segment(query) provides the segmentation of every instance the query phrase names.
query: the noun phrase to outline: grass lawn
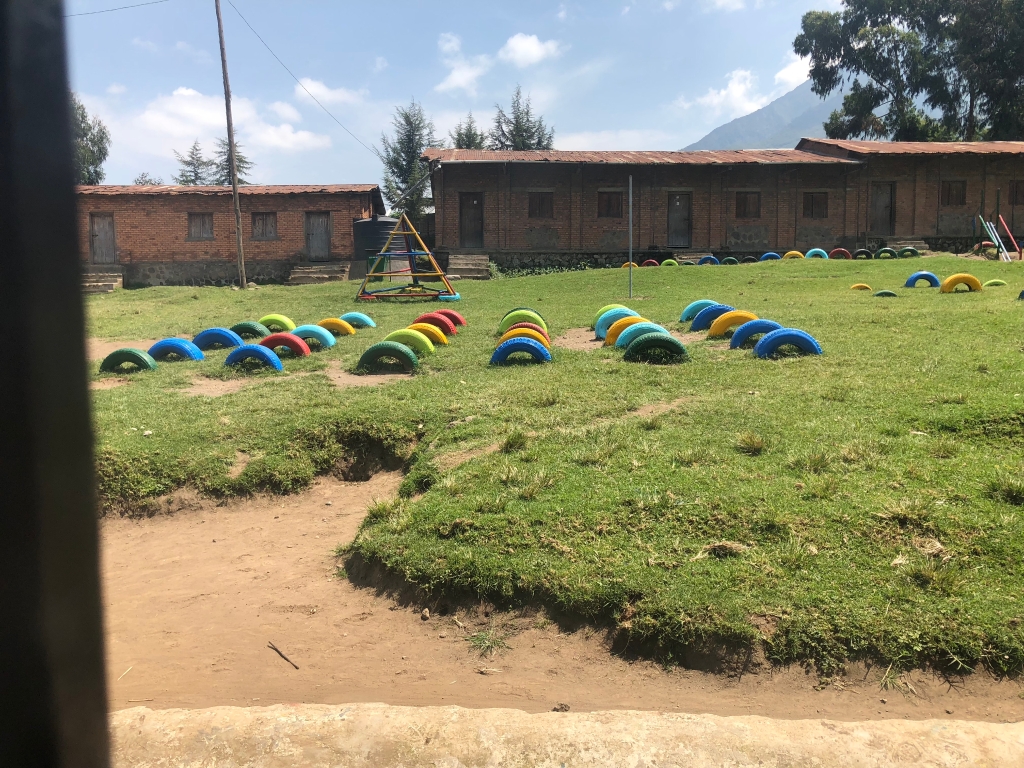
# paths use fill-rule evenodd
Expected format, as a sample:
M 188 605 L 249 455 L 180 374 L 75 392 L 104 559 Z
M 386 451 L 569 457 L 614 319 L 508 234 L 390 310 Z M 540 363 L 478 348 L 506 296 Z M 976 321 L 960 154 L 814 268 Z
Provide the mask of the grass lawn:
M 406 464 L 405 498 L 373 507 L 351 552 L 429 589 L 468 592 L 503 603 L 533 602 L 618 627 L 630 644 L 672 659 L 699 652 L 760 648 L 774 661 L 810 660 L 827 676 L 849 658 L 871 658 L 898 670 L 930 664 L 955 674 L 981 666 L 1015 675 L 1024 667 L 1024 361 L 1021 330 L 1024 265 L 936 258 L 887 262 L 792 261 L 731 267 L 636 270 L 634 301 L 625 300 L 626 271 L 603 270 L 458 284 L 469 326 L 422 364 L 420 373 L 379 387 L 337 389 L 325 373 L 328 366 L 352 368 L 363 349 L 426 310 L 422 304 L 356 304 L 354 284 L 265 288 L 250 293 L 211 288 L 156 288 L 89 297 L 89 335 L 114 339 L 158 338 L 281 312 L 302 323 L 360 308 L 379 324 L 305 360 L 285 361 L 285 374 L 248 374 L 244 390 L 214 398 L 185 395 L 195 376 L 235 378 L 216 352 L 204 363 L 166 363 L 123 386 L 94 392 L 100 494 L 107 509 L 128 510 L 186 484 L 215 495 L 294 491 L 361 456 Z M 553 336 L 588 325 L 598 307 L 616 300 L 673 329 L 688 302 L 709 297 L 813 334 L 826 354 L 764 361 L 704 339 L 687 344 L 691 361 L 674 367 L 622 363 L 620 351 L 555 349 L 553 364 L 488 367 L 497 322 L 512 306 L 533 306 L 545 316 Z M 956 296 L 901 285 L 914 269 L 1006 279 L 1009 286 Z M 898 292 L 894 300 L 848 290 L 857 281 Z M 239 451 L 251 458 L 240 475 L 231 471 Z M 450 469 L 454 452 L 471 458 Z

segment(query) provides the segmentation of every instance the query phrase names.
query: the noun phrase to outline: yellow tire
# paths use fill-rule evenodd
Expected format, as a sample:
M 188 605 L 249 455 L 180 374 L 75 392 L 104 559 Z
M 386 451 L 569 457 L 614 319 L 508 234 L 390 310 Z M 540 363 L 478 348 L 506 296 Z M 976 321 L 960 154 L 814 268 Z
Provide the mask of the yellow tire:
M 609 328 L 604 341 L 604 346 L 614 346 L 619 336 L 624 330 L 630 326 L 640 322 L 646 322 L 646 318 L 636 317 L 627 317 L 619 320 L 612 324 Z
M 969 274 L 963 273 L 959 273 L 950 276 L 943 280 L 940 287 L 940 292 L 945 293 L 953 293 L 958 285 L 966 285 L 971 292 L 983 290 L 982 285 L 979 279 Z
M 496 347 L 507 341 L 514 338 L 529 338 L 543 345 L 546 349 L 550 350 L 550 344 L 544 336 L 536 331 L 526 328 L 516 328 L 508 331 L 499 338 Z
M 858 283 L 851 286 L 850 290 L 861 290 L 872 291 L 871 287 L 867 284 L 862 283 Z
M 804 254 L 798 251 L 794 250 L 785 253 L 782 258 L 785 259 L 804 259 Z
M 727 331 L 744 323 L 759 319 L 755 314 L 747 311 L 737 310 L 732 310 L 721 315 L 712 322 L 708 334 L 708 338 L 723 337 Z
M 448 345 L 448 341 L 446 336 L 442 330 L 436 326 L 426 323 L 415 323 L 407 327 L 408 329 L 417 331 L 428 337 L 434 344 Z
M 317 325 L 324 328 L 337 336 L 354 335 L 356 332 L 355 328 L 347 322 L 338 318 L 331 317 L 318 322 Z
M 417 355 L 421 355 L 434 352 L 434 348 L 432 343 L 428 337 L 416 330 L 411 330 L 406 328 L 394 331 L 386 336 L 384 341 L 391 342 L 398 342 L 412 349 Z

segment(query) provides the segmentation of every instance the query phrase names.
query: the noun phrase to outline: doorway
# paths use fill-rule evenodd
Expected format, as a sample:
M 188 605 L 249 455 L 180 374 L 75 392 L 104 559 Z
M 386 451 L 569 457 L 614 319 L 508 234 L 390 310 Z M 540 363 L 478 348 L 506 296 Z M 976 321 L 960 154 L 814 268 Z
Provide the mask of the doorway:
M 890 182 L 872 182 L 870 210 L 871 214 L 870 227 L 871 234 L 882 235 L 895 235 L 895 223 L 894 192 L 895 184 Z
M 90 214 L 90 246 L 92 263 L 99 264 L 116 264 L 116 244 L 114 218 L 112 214 Z
M 483 193 L 477 192 L 461 192 L 460 197 L 459 216 L 459 248 L 483 248 Z
M 310 261 L 325 262 L 329 260 L 330 252 L 331 230 L 330 224 L 331 217 L 329 212 L 311 212 L 306 214 L 306 244 L 308 255 Z
M 673 193 L 668 196 L 668 247 L 691 247 L 691 193 Z

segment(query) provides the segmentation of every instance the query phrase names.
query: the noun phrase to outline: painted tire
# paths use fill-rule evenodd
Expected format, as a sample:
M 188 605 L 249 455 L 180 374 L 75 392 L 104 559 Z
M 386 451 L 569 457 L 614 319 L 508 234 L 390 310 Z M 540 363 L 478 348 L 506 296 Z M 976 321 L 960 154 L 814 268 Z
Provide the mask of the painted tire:
M 712 323 L 709 329 L 708 338 L 713 338 L 724 337 L 727 331 L 745 323 L 759 319 L 756 315 L 750 312 L 741 310 L 735 310 L 723 314 L 716 318 Z
M 667 334 L 655 333 L 649 333 L 640 336 L 632 341 L 626 349 L 623 359 L 627 362 L 641 362 L 646 361 L 655 362 L 649 360 L 651 351 L 658 350 L 669 353 L 673 359 L 668 362 L 686 362 L 689 358 L 685 346 L 677 339 Z
M 157 369 L 157 362 L 146 352 L 133 348 L 122 348 L 112 352 L 103 359 L 100 366 L 100 371 L 107 372 L 117 372 L 120 365 L 127 364 L 134 365 L 138 371 L 153 371 Z
M 334 336 L 329 330 L 318 325 L 307 324 L 298 327 L 290 333 L 306 341 L 308 347 L 308 340 L 315 339 L 323 349 L 332 347 L 336 344 L 336 340 Z
M 707 255 L 699 259 L 698 265 L 718 265 L 720 264 L 719 260 L 715 257 L 711 255 Z
M 627 261 L 628 262 L 623 263 L 620 268 L 629 268 L 631 262 Z M 634 266 L 640 266 L 638 265 L 634 263 Z
M 435 326 L 447 336 L 451 336 L 457 334 L 457 330 L 456 326 L 451 319 L 440 313 L 433 312 L 423 314 L 416 318 L 412 324 L 429 324 Z
M 401 329 L 392 332 L 385 337 L 383 341 L 391 341 L 400 343 L 414 350 L 418 356 L 435 352 L 434 347 L 431 341 L 423 334 L 417 331 L 406 329 Z
M 751 256 L 747 256 L 740 259 L 740 264 L 745 264 L 756 263 L 759 258 Z
M 792 250 L 785 253 L 782 258 L 785 260 L 794 259 L 804 259 L 804 253 L 794 250 Z
M 994 279 L 987 281 L 983 284 L 983 288 L 990 287 L 999 287 L 1007 285 L 1006 281 L 999 279 Z
M 837 248 L 832 250 L 829 254 L 829 259 L 836 259 L 840 258 L 849 260 L 853 258 L 851 252 L 844 248 Z
M 740 263 L 735 257 L 729 256 L 722 259 L 721 262 L 722 265 L 737 265 Z
M 806 354 L 822 355 L 822 350 L 819 344 L 813 337 L 801 330 L 789 328 L 782 328 L 771 332 L 762 337 L 754 347 L 754 354 L 758 357 L 763 359 L 772 356 L 782 345 L 793 345 Z
M 231 327 L 230 330 L 237 334 L 244 339 L 247 338 L 254 338 L 259 339 L 263 338 L 271 333 L 269 329 L 260 323 L 253 321 L 244 321 Z
M 595 337 L 603 340 L 606 336 L 609 328 L 617 321 L 626 317 L 640 317 L 639 313 L 631 309 L 625 308 L 611 309 L 600 317 L 595 327 Z
M 461 294 L 457 292 L 453 294 L 442 294 L 437 296 L 437 300 L 447 302 L 461 301 Z
M 339 318 L 330 317 L 322 320 L 317 323 L 318 326 L 323 328 L 337 336 L 355 335 L 356 331 L 353 325 Z
M 668 266 L 673 267 L 678 266 L 678 262 L 674 259 L 669 258 L 661 262 L 662 267 Z
M 339 319 L 349 324 L 354 328 L 376 328 L 376 323 L 367 315 L 360 312 L 349 312 L 340 316 Z
M 272 368 L 277 371 L 283 371 L 283 365 L 278 355 L 272 350 L 264 346 L 257 344 L 246 344 L 232 350 L 227 357 L 225 361 L 225 366 L 234 366 L 248 359 L 255 359 L 267 366 Z
M 646 318 L 639 317 L 626 317 L 618 320 L 609 327 L 604 340 L 604 346 L 614 346 L 616 343 L 621 333 L 631 326 L 639 323 L 648 322 Z
M 419 366 L 419 360 L 414 351 L 405 345 L 397 342 L 389 341 L 382 341 L 371 346 L 363 353 L 358 362 L 357 369 L 368 370 L 378 370 L 382 360 L 394 360 L 399 363 L 405 372 L 412 372 Z
M 147 354 L 155 360 L 163 360 L 172 355 L 189 361 L 200 361 L 205 359 L 204 353 L 193 343 L 187 340 L 178 338 L 168 338 L 157 342 L 148 349 Z
M 916 258 L 920 257 L 920 252 L 915 248 L 907 246 L 901 249 L 897 252 L 897 258 Z
M 896 293 L 890 290 L 883 289 L 873 293 L 873 297 L 879 297 L 888 298 L 897 297 Z
M 598 321 L 603 314 L 608 311 L 614 309 L 623 308 L 627 308 L 620 304 L 611 304 L 603 307 L 599 310 L 594 317 L 590 327 L 595 328 Z
M 523 328 L 533 330 L 541 335 L 550 343 L 551 340 L 548 332 L 538 325 L 534 323 L 517 323 L 509 328 L 506 332 L 517 329 Z
M 532 310 L 517 310 L 510 313 L 503 318 L 498 329 L 499 334 L 504 333 L 508 328 L 517 323 L 522 322 L 531 322 L 539 325 L 546 330 L 548 330 L 547 324 L 541 316 Z
M 850 290 L 863 290 L 868 291 L 872 290 L 870 285 L 863 283 L 858 283 L 851 286 Z
M 660 266 L 656 260 L 652 259 L 648 259 L 641 263 L 640 267 L 655 267 Z
M 289 349 L 295 357 L 304 357 L 310 355 L 310 349 L 304 340 L 290 333 L 275 333 L 259 341 L 259 345 L 275 351 L 280 347 L 285 347 Z
M 456 311 L 451 309 L 444 308 L 442 309 L 436 310 L 436 314 L 440 314 L 448 318 L 455 326 L 466 326 L 467 322 L 463 315 Z
M 705 308 L 718 305 L 719 303 L 713 300 L 707 299 L 692 302 L 684 309 L 680 317 L 680 322 L 688 322 L 693 320 L 699 312 Z
M 982 285 L 978 279 L 970 274 L 963 273 L 959 273 L 950 276 L 943 280 L 940 287 L 940 292 L 945 293 L 950 293 L 955 292 L 957 286 L 961 285 L 966 285 L 971 292 L 982 290 Z
M 295 329 L 296 325 L 290 318 L 280 314 L 268 314 L 260 319 L 259 323 L 263 325 L 272 331 L 281 332 L 289 332 Z
M 245 343 L 241 336 L 234 332 L 226 328 L 210 328 L 196 335 L 192 341 L 199 349 L 205 351 L 217 346 L 229 348 L 241 346 Z
M 853 254 L 853 260 L 868 260 L 874 258 L 874 253 L 867 249 L 856 249 Z
M 530 329 L 522 328 L 507 331 L 507 332 L 499 338 L 497 345 L 498 346 L 511 339 L 518 338 L 525 338 L 532 339 L 543 345 L 546 349 L 550 350 L 550 342 L 544 336 L 537 332 Z
M 888 247 L 884 247 L 875 252 L 874 257 L 877 260 L 885 259 L 889 258 L 893 259 L 898 258 L 898 253 L 893 249 Z
M 782 256 L 775 252 L 767 252 L 760 257 L 759 260 L 760 261 L 781 260 Z
M 709 329 L 713 321 L 726 312 L 730 312 L 736 309 L 730 305 L 718 304 L 711 307 L 707 307 L 697 314 L 691 324 L 690 331 L 701 331 Z
M 519 311 L 526 311 L 531 312 L 539 317 L 543 320 L 543 316 L 538 311 L 531 307 L 519 306 L 521 307 L 515 307 L 504 314 L 502 320 L 514 312 Z
M 513 338 L 503 343 L 496 348 L 490 360 L 491 365 L 501 365 L 506 363 L 510 355 L 517 353 L 528 353 L 536 362 L 552 362 L 550 352 L 540 343 L 532 339 L 526 338 Z
M 828 253 L 822 249 L 818 248 L 815 248 L 810 250 L 806 253 L 804 258 L 811 259 L 815 258 L 824 259 L 828 259 L 829 257 Z
M 647 321 L 633 325 L 621 332 L 615 343 L 616 348 L 627 349 L 632 342 L 642 336 L 653 333 L 659 333 L 665 335 L 669 335 L 668 330 L 661 326 L 655 323 Z
M 918 281 L 924 280 L 928 283 L 929 287 L 939 287 L 941 283 L 940 279 L 937 276 L 930 272 L 924 271 L 919 271 L 912 274 L 907 280 L 904 287 L 909 288 L 915 288 Z
M 753 336 L 765 334 L 783 328 L 782 325 L 774 321 L 763 319 L 758 319 L 747 322 L 741 325 L 734 331 L 730 341 L 730 349 L 738 349 Z
M 437 326 L 426 322 L 420 323 L 412 323 L 407 329 L 420 332 L 429 339 L 433 344 L 448 345 L 448 339 L 444 332 Z
M 683 260 L 679 262 L 680 266 L 694 266 L 696 265 L 694 261 L 692 260 Z

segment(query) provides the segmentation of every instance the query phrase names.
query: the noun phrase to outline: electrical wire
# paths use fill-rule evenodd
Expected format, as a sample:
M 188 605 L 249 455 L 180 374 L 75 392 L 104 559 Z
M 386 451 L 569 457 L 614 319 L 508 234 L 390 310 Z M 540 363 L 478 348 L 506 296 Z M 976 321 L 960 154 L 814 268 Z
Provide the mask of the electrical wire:
M 169 0 L 150 0 L 152 1 L 142 3 L 96 11 L 70 14 L 66 14 L 64 18 L 93 15 L 134 8 L 169 2 Z
M 359 144 L 379 158 L 380 154 L 377 150 L 368 146 L 351 131 L 321 103 L 284 63 L 270 47 L 267 43 L 244 17 L 232 1 L 228 0 L 228 2 L 242 20 L 285 70 L 322 110 Z

